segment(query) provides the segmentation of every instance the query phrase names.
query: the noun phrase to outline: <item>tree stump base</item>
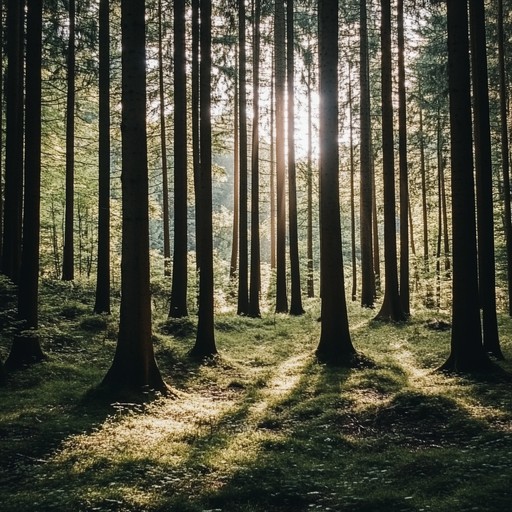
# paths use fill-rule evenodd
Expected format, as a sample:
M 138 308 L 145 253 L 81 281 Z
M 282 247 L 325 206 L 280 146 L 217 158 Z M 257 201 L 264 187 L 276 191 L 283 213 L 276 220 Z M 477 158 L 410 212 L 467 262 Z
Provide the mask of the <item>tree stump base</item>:
M 42 351 L 40 344 L 39 336 L 36 334 L 26 333 L 22 334 L 16 335 L 13 341 L 10 353 L 5 363 L 5 368 L 9 370 L 14 370 L 43 361 L 48 358 Z

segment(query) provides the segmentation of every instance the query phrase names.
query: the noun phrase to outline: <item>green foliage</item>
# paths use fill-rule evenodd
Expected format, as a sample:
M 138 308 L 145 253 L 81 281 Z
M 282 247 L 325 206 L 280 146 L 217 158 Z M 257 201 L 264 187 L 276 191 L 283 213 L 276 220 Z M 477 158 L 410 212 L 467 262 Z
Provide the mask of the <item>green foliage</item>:
M 87 287 L 44 283 L 41 335 L 49 361 L 9 375 L 7 385 L 0 389 L 0 447 L 3 463 L 0 472 L 0 498 L 3 511 L 198 511 L 213 510 L 257 512 L 301 510 L 387 511 L 454 510 L 506 511 L 511 499 L 512 453 L 510 383 L 499 378 L 489 381 L 433 373 L 448 353 L 449 331 L 430 329 L 429 323 L 447 318 L 418 309 L 411 322 L 399 326 L 370 322 L 374 312 L 349 305 L 354 345 L 374 362 L 374 366 L 355 369 L 331 369 L 317 363 L 312 355 L 319 338 L 318 302 L 309 300 L 304 317 L 265 314 L 261 320 L 218 313 L 215 330 L 221 356 L 201 365 L 186 356 L 194 341 L 195 318 L 165 321 L 163 296 L 155 295 L 155 350 L 162 373 L 173 389 L 173 397 L 111 403 L 91 390 L 100 382 L 110 363 L 115 347 L 116 318 L 94 316 L 80 307 L 91 297 Z M 500 316 L 504 352 L 511 358 L 510 320 Z M 67 303 L 75 308 L 76 316 L 64 319 L 59 313 Z M 512 371 L 511 362 L 504 362 L 503 369 Z

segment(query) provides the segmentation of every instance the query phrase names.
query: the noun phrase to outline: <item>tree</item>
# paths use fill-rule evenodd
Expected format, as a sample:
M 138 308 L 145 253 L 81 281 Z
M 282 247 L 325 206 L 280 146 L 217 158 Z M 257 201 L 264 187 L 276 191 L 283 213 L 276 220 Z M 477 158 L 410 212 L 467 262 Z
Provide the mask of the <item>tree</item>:
M 185 0 L 174 1 L 174 239 L 171 299 L 169 316 L 175 318 L 188 316 L 187 299 L 187 257 L 188 253 L 187 240 L 187 107 L 186 76 L 186 42 L 185 19 Z
M 260 84 L 259 82 L 260 54 L 260 36 L 261 0 L 254 0 L 253 5 L 253 101 L 253 126 L 252 139 L 251 172 L 251 244 L 250 267 L 250 281 L 248 315 L 254 317 L 261 317 L 259 301 L 261 284 L 260 259 L 260 240 L 259 231 L 260 227 L 259 214 L 259 107 Z
M 275 81 L 275 97 L 276 139 L 275 143 L 276 151 L 276 212 L 277 216 L 276 239 L 276 313 L 288 313 L 288 302 L 286 286 L 286 211 L 285 188 L 285 97 L 286 58 L 285 49 L 285 17 L 283 0 L 275 0 L 274 35 Z
M 360 0 L 360 127 L 360 234 L 361 256 L 361 306 L 366 307 L 373 307 L 376 293 L 373 259 L 372 222 L 373 210 L 373 179 L 371 139 L 371 114 L 369 72 L 367 15 L 366 0 Z
M 162 173 L 162 206 L 163 228 L 164 272 L 165 276 L 170 276 L 170 241 L 169 208 L 168 171 L 167 146 L 167 136 L 165 110 L 165 96 L 163 46 L 163 17 L 162 0 L 158 0 L 158 72 L 160 119 L 160 142 Z M 174 70 L 175 74 L 174 87 L 175 108 L 174 112 L 175 116 L 175 136 L 177 131 L 180 138 L 180 142 L 178 147 L 174 147 L 175 170 L 176 168 L 176 159 L 181 166 L 181 161 L 183 150 L 186 155 L 186 144 L 182 144 L 186 139 L 186 132 L 184 139 L 180 130 L 182 122 L 180 118 L 182 110 L 186 108 L 186 96 L 183 102 L 183 94 L 180 98 L 183 103 L 179 103 L 178 112 L 176 110 L 176 89 L 182 87 L 180 81 L 176 79 L 177 68 L 181 66 L 181 62 L 176 63 L 176 37 L 180 37 L 180 21 L 178 18 L 180 14 L 180 2 L 174 2 L 174 19 L 175 41 Z M 179 223 L 183 218 L 175 216 Z M 176 126 L 177 122 L 180 123 L 180 128 Z M 177 195 L 175 182 L 175 196 Z M 186 223 L 186 214 L 184 217 Z
M 383 303 L 376 319 L 384 321 L 403 321 L 406 317 L 402 308 L 399 296 L 396 241 L 395 204 L 394 148 L 393 135 L 392 73 L 391 18 L 391 11 L 390 0 L 381 0 L 381 66 L 382 126 L 382 139 L 384 194 L 384 242 L 385 264 L 385 286 Z
M 212 68 L 211 45 L 211 2 L 204 0 L 200 0 L 200 125 L 200 163 L 196 201 L 200 203 L 199 212 L 200 216 L 197 220 L 197 231 L 199 248 L 199 301 L 198 324 L 195 344 L 190 353 L 191 357 L 200 358 L 211 357 L 217 354 L 214 329 L 214 293 L 213 270 L 213 246 L 212 239 L 213 235 L 212 218 L 212 158 L 211 143 L 212 139 L 211 118 L 211 72 Z
M 117 345 L 112 365 L 103 380 L 103 386 L 122 392 L 127 391 L 140 392 L 144 387 L 164 392 L 167 388 L 162 378 L 154 357 L 152 341 L 150 279 L 149 273 L 148 169 L 147 158 L 146 101 L 145 9 L 145 3 L 138 0 L 121 0 L 122 55 L 122 242 L 120 323 Z
M 248 286 L 248 166 L 247 133 L 247 99 L 246 68 L 246 22 L 245 1 L 238 1 L 239 28 L 239 106 L 239 210 L 239 234 L 238 238 L 239 244 L 238 283 L 238 307 L 237 312 L 240 316 L 248 314 L 249 307 Z
M 233 219 L 232 242 L 231 255 L 230 274 L 230 278 L 234 278 L 237 270 L 238 250 L 239 218 L 239 177 L 240 173 L 239 166 L 239 125 L 238 106 L 239 102 L 238 93 L 238 73 L 235 73 L 234 80 L 234 97 L 233 101 L 234 109 L 233 136 L 234 140 L 233 147 L 233 171 L 234 175 L 233 192 Z M 238 52 L 235 45 L 235 65 L 238 66 Z
M 349 106 L 349 135 L 350 157 L 350 197 L 351 241 L 352 286 L 351 297 L 354 302 L 357 298 L 357 273 L 356 250 L 356 235 L 355 212 L 355 164 L 353 138 L 353 110 L 352 87 L 351 79 L 352 71 L 352 66 L 349 60 L 348 96 Z
M 98 197 L 99 201 L 98 210 L 98 249 L 96 295 L 94 310 L 97 313 L 103 313 L 110 314 L 110 35 L 109 4 L 108 0 L 101 0 L 99 6 L 99 182 Z
M 448 64 L 450 108 L 452 214 L 453 247 L 452 312 L 451 350 L 448 359 L 442 366 L 441 370 L 472 371 L 485 368 L 490 362 L 483 348 L 479 304 L 478 271 L 476 239 L 475 201 L 473 170 L 471 107 L 467 1 L 449 0 L 447 4 L 448 48 Z
M 407 106 L 405 75 L 405 65 L 404 10 L 404 4 L 403 0 L 398 0 L 397 5 L 398 60 L 399 131 L 399 171 L 400 183 L 399 187 L 400 197 L 400 286 L 399 286 L 401 306 L 403 312 L 406 316 L 410 316 L 409 263 L 409 218 L 408 214 L 409 204 L 409 195 L 407 145 Z
M 76 32 L 75 28 L 76 16 L 76 5 L 75 0 L 69 0 L 68 13 L 69 11 L 69 35 L 67 55 L 67 88 L 66 111 L 66 176 L 65 195 L 66 199 L 65 212 L 64 248 L 62 266 L 62 281 L 72 281 L 74 278 L 74 186 L 75 164 L 75 77 L 76 69 L 75 48 Z
M 318 5 L 319 63 L 319 84 L 320 106 L 319 127 L 320 155 L 320 252 L 321 298 L 321 333 L 316 355 L 320 361 L 331 364 L 352 364 L 356 353 L 352 344 L 349 329 L 345 295 L 341 236 L 339 192 L 338 116 L 338 2 L 330 0 L 319 0 Z
M 7 368 L 15 368 L 30 363 L 38 362 L 45 358 L 40 345 L 39 337 L 34 330 L 38 328 L 39 245 L 40 213 L 41 149 L 41 63 L 42 41 L 42 0 L 27 0 L 27 44 L 26 67 L 25 148 L 25 169 L 23 239 L 18 295 L 18 317 L 23 323 L 23 331 L 15 336 L 9 356 L 5 364 Z
M 286 60 L 287 70 L 288 144 L 288 195 L 289 217 L 289 237 L 290 259 L 291 291 L 290 309 L 289 311 L 291 315 L 302 315 L 304 312 L 302 305 L 301 290 L 300 267 L 298 244 L 297 209 L 296 174 L 295 149 L 295 135 L 294 137 L 295 125 L 294 121 L 295 113 L 294 105 L 295 99 L 294 68 L 295 64 L 294 53 L 294 4 L 293 0 L 287 0 L 287 56 Z
M 307 289 L 308 297 L 312 299 L 315 295 L 314 286 L 314 272 L 313 249 L 313 150 L 312 145 L 313 133 L 312 110 L 312 50 L 309 46 L 305 56 L 307 71 L 307 95 L 308 123 L 307 162 L 307 263 L 308 267 L 307 280 Z
M 495 282 L 495 265 L 492 174 L 492 154 L 490 130 L 487 58 L 485 26 L 485 9 L 483 0 L 473 0 L 470 4 L 470 22 L 473 98 L 475 155 L 477 208 L 477 216 L 479 279 L 480 300 L 482 311 L 483 341 L 485 350 L 500 359 L 504 358 L 500 345 L 497 322 Z
M 503 20 L 503 0 L 498 0 L 498 18 L 497 22 L 498 28 L 498 51 L 499 85 L 500 119 L 501 151 L 503 182 L 504 219 L 507 254 L 507 273 L 508 295 L 508 314 L 512 317 L 512 221 L 511 202 L 510 179 L 510 161 L 509 152 L 507 103 L 508 99 L 506 79 Z
M 13 282 L 17 283 L 19 278 L 21 247 L 22 216 L 23 174 L 23 59 L 22 55 L 23 35 L 23 12 L 24 2 L 17 0 L 9 0 L 7 4 L 7 67 L 6 90 L 6 131 L 4 207 L 4 218 L 2 264 L 2 273 L 9 277 Z

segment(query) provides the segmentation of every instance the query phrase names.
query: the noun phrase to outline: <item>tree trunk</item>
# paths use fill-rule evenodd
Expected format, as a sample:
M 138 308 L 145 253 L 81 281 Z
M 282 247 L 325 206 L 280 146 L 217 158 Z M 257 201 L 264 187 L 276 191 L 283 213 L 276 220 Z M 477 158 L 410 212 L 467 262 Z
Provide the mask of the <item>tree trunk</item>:
M 350 201 L 351 237 L 351 248 L 352 270 L 352 286 L 351 295 L 352 301 L 357 301 L 357 270 L 356 247 L 356 236 L 355 213 L 355 166 L 354 157 L 353 134 L 353 115 L 352 92 L 352 86 L 351 82 L 352 70 L 351 64 L 349 61 L 348 88 L 349 112 L 349 135 L 350 157 Z
M 510 161 L 509 150 L 507 105 L 508 101 L 508 93 L 506 81 L 505 56 L 504 48 L 503 11 L 503 0 L 498 0 L 498 52 L 499 74 L 500 123 L 501 145 L 501 157 L 503 173 L 504 226 L 507 252 L 507 273 L 508 295 L 508 313 L 512 318 L 512 222 L 511 201 L 510 178 Z
M 422 211 L 423 237 L 423 250 L 424 272 L 428 274 L 429 266 L 429 250 L 428 227 L 427 193 L 425 156 L 425 147 L 423 123 L 423 109 L 420 108 L 419 116 L 420 142 L 420 161 L 421 183 Z M 422 98 L 421 91 L 420 89 L 420 98 Z
M 271 269 L 276 269 L 276 185 L 275 162 L 275 137 L 274 133 L 275 101 L 275 68 L 274 49 L 272 49 L 271 80 L 270 105 L 270 188 L 270 261 Z
M 110 35 L 109 4 L 108 0 L 100 0 L 99 12 L 99 186 L 98 249 L 96 295 L 94 310 L 97 313 L 103 313 L 110 314 Z
M 102 383 L 106 387 L 118 392 L 139 392 L 147 388 L 165 392 L 167 388 L 161 376 L 155 360 L 152 342 L 149 245 L 148 184 L 146 110 L 145 3 L 138 0 L 121 0 L 122 54 L 122 251 L 121 274 L 121 303 L 118 341 L 113 362 Z
M 288 313 L 288 303 L 286 285 L 286 210 L 285 169 L 286 165 L 285 156 L 285 88 L 286 66 L 285 41 L 285 23 L 284 0 L 275 0 L 275 18 L 274 37 L 275 65 L 276 143 L 276 185 L 277 199 L 276 203 L 277 217 L 276 240 L 276 313 Z
M 348 322 L 345 294 L 342 250 L 339 193 L 338 115 L 338 1 L 320 0 L 318 4 L 319 36 L 319 82 L 320 104 L 319 130 L 320 150 L 320 223 L 321 329 L 320 341 L 316 353 L 319 360 L 329 364 L 352 365 L 356 353 L 351 341 Z
M 469 58 L 467 2 L 451 0 L 447 4 L 448 34 L 448 61 L 450 104 L 451 161 L 453 256 L 453 279 L 451 352 L 448 359 L 440 369 L 446 370 L 469 371 L 482 369 L 489 365 L 489 360 L 483 348 L 479 306 L 474 185 L 471 122 L 470 73 Z
M 187 261 L 188 252 L 187 177 L 187 102 L 186 79 L 186 57 L 185 0 L 175 0 L 174 5 L 174 236 L 172 282 L 169 317 L 176 318 L 188 316 L 187 297 L 187 278 L 188 274 Z
M 302 305 L 300 270 L 298 243 L 297 208 L 296 175 L 295 148 L 295 111 L 294 104 L 295 100 L 294 69 L 295 62 L 294 55 L 294 4 L 293 0 L 287 0 L 287 93 L 288 127 L 288 195 L 289 217 L 289 237 L 290 259 L 291 293 L 290 308 L 289 313 L 292 315 L 302 315 L 304 312 Z
M 376 294 L 376 288 L 373 258 L 372 224 L 374 195 L 371 141 L 371 113 L 369 79 L 368 36 L 367 25 L 367 11 L 366 0 L 360 0 L 360 125 L 360 234 L 361 256 L 361 306 L 369 308 L 373 307 Z
M 7 61 L 6 98 L 6 132 L 4 208 L 2 267 L 2 273 L 9 277 L 13 282 L 17 283 L 19 278 L 21 250 L 23 179 L 23 32 L 23 14 L 24 2 L 19 0 L 9 0 L 7 4 Z
M 163 235 L 164 267 L 164 276 L 171 276 L 170 261 L 171 256 L 170 249 L 169 203 L 168 171 L 167 148 L 167 139 L 165 112 L 163 49 L 163 23 L 162 0 L 158 0 L 158 67 L 160 122 L 160 138 L 162 173 L 162 201 Z M 180 138 L 178 147 L 174 146 L 175 169 L 176 167 L 176 159 L 180 159 L 184 147 L 186 153 L 186 138 Z M 175 46 L 176 44 L 176 31 L 177 7 L 178 2 L 174 1 L 175 17 Z M 177 115 L 176 108 L 176 89 L 175 92 L 175 124 Z M 185 102 L 178 107 L 182 109 L 186 107 L 186 97 Z M 177 64 L 175 59 L 174 64 L 175 74 Z M 175 78 L 175 90 L 176 88 L 176 76 Z M 177 218 L 175 215 L 175 222 Z
M 382 87 L 382 137 L 384 193 L 384 241 L 385 263 L 385 286 L 383 303 L 376 319 L 384 321 L 402 321 L 406 319 L 399 296 L 397 263 L 395 209 L 394 145 L 393 138 L 392 72 L 391 19 L 390 0 L 381 0 L 381 65 Z
M 235 73 L 234 80 L 234 114 L 233 135 L 234 139 L 233 158 L 234 177 L 233 198 L 233 222 L 232 243 L 231 254 L 230 277 L 233 279 L 236 275 L 237 270 L 238 252 L 239 217 L 239 178 L 240 174 L 239 161 L 239 117 L 238 113 L 239 105 L 238 86 L 239 88 L 238 73 Z M 238 51 L 236 46 L 235 49 L 235 66 L 238 67 Z
M 400 190 L 400 298 L 402 311 L 407 317 L 410 315 L 409 252 L 409 237 L 408 216 L 409 196 L 408 173 L 407 144 L 407 119 L 405 73 L 405 66 L 404 57 L 405 51 L 404 28 L 404 5 L 403 0 L 397 0 L 397 7 L 398 56 L 398 84 L 399 106 L 399 168 Z
M 261 0 L 254 0 L 253 7 L 253 14 L 254 24 L 253 35 L 253 108 L 252 159 L 251 169 L 252 173 L 251 186 L 251 236 L 250 285 L 248 314 L 252 317 L 260 317 L 261 315 L 259 302 L 260 294 L 261 273 L 260 268 L 260 236 L 259 231 L 260 227 L 259 212 L 259 100 L 260 37 L 259 31 L 260 27 L 261 7 Z
M 4 170 L 4 163 L 3 159 L 4 153 L 3 143 L 4 135 L 4 130 L 3 126 L 4 118 L 4 107 L 3 109 L 4 101 L 4 27 L 2 23 L 0 27 L 0 40 L 2 44 L 0 44 L 0 104 L 3 108 L 0 108 L 0 265 L 1 261 L 3 238 L 3 224 L 4 214 L 3 210 L 4 206 L 4 184 L 3 180 Z M 4 21 L 4 3 L 3 0 L 0 4 L 0 19 Z M 1 383 L 2 366 L 3 366 L 0 362 L 0 381 Z
M 240 172 L 239 181 L 239 252 L 238 275 L 238 302 L 237 315 L 247 315 L 249 308 L 248 285 L 248 166 L 247 113 L 246 54 L 246 24 L 245 1 L 238 2 L 239 25 L 239 118 L 240 140 L 239 168 Z
M 200 204 L 198 223 L 199 265 L 199 301 L 198 324 L 195 344 L 190 353 L 191 357 L 198 358 L 212 357 L 217 354 L 214 331 L 214 290 L 213 267 L 213 239 L 212 216 L 212 157 L 211 144 L 212 140 L 211 131 L 211 71 L 212 67 L 211 46 L 211 2 L 206 0 L 200 0 L 200 142 L 200 157 L 199 194 L 196 199 Z
M 307 256 L 308 264 L 307 287 L 308 298 L 312 298 L 315 296 L 314 285 L 313 232 L 313 149 L 312 139 L 313 135 L 312 108 L 312 66 L 312 54 L 311 43 L 309 42 L 306 65 L 307 67 L 307 98 L 308 120 L 307 165 Z
M 12 368 L 39 361 L 45 358 L 41 348 L 38 335 L 34 332 L 28 334 L 27 330 L 38 329 L 39 248 L 40 211 L 41 153 L 41 66 L 42 44 L 42 2 L 38 0 L 27 0 L 27 46 L 26 69 L 26 112 L 25 135 L 25 173 L 23 235 L 23 245 L 21 259 L 21 267 L 18 291 L 18 317 L 23 323 L 23 331 L 14 338 L 6 366 Z
M 495 282 L 494 222 L 493 217 L 492 154 L 490 130 L 488 78 L 485 24 L 485 9 L 483 0 L 471 0 L 470 5 L 470 24 L 471 42 L 474 126 L 477 205 L 477 217 L 480 303 L 482 310 L 483 340 L 484 349 L 499 359 L 504 358 L 500 345 L 497 322 Z
M 76 16 L 75 7 L 75 0 L 69 0 L 69 34 L 67 60 L 67 90 L 66 113 L 66 176 L 65 195 L 66 199 L 65 212 L 65 222 L 64 245 L 62 268 L 62 281 L 72 281 L 74 278 L 74 175 L 75 157 L 74 153 L 75 149 L 75 128 L 74 124 L 75 114 L 75 41 L 76 37 L 75 30 L 75 21 Z

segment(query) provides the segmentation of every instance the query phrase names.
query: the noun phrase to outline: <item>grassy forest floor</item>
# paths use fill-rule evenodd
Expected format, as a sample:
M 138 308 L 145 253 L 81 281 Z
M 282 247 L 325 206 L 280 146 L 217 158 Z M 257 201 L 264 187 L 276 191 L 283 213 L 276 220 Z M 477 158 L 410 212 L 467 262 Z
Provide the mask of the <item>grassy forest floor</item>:
M 194 339 L 194 318 L 169 324 L 165 320 L 167 304 L 156 301 L 154 315 L 154 339 L 159 367 L 175 394 L 172 398 L 157 397 L 144 403 L 104 403 L 90 390 L 100 382 L 111 362 L 116 343 L 117 319 L 91 315 L 92 291 L 55 283 L 43 286 L 41 326 L 48 361 L 10 375 L 7 385 L 0 389 L 0 511 L 122 511 L 231 512 L 314 511 L 393 512 L 432 511 L 512 511 L 512 385 L 498 377 L 447 376 L 433 371 L 448 355 L 450 330 L 432 330 L 426 325 L 434 319 L 450 321 L 446 314 L 418 309 L 406 325 L 387 325 L 371 321 L 375 313 L 351 304 L 349 312 L 354 346 L 375 363 L 375 367 L 349 370 L 318 365 L 313 354 L 319 338 L 318 301 L 307 302 L 307 314 L 298 318 L 269 314 L 258 320 L 223 314 L 216 317 L 216 338 L 221 357 L 203 365 L 186 358 Z M 512 320 L 499 316 L 503 347 L 507 360 L 499 365 L 512 374 Z M 2 293 L 0 355 L 4 361 L 9 347 L 10 300 Z

